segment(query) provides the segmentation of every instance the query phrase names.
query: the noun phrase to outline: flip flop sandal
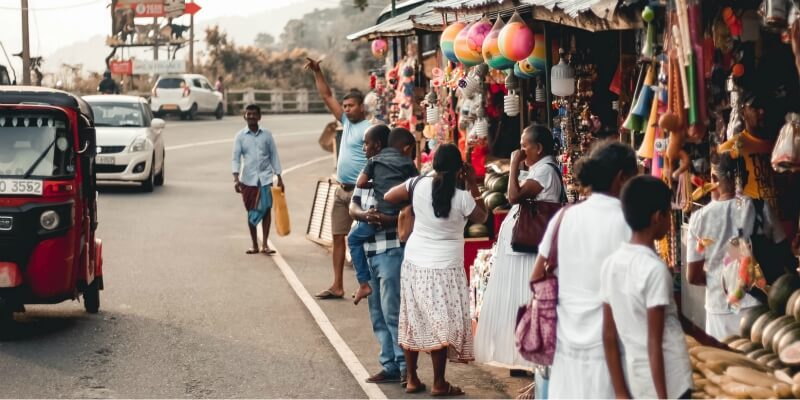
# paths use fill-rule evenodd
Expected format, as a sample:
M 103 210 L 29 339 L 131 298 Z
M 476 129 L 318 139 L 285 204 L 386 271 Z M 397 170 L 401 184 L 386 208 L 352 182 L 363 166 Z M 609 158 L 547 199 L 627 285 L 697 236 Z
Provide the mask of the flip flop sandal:
M 276 254 L 276 250 L 266 248 L 262 248 L 260 251 L 260 252 L 265 254 L 266 255 L 272 255 Z
M 458 387 L 448 383 L 448 390 L 444 392 L 431 392 L 431 397 L 449 397 L 465 395 L 464 391 Z
M 246 254 L 250 255 L 254 254 L 258 254 L 260 252 L 257 249 L 251 248 L 246 251 Z
M 334 299 L 340 299 L 344 297 L 344 295 L 337 295 L 330 291 L 330 289 L 326 289 L 316 294 L 315 297 L 321 300 Z
M 420 386 L 410 388 L 406 385 L 405 393 L 409 394 L 413 394 L 423 392 L 427 389 L 425 384 L 421 382 Z

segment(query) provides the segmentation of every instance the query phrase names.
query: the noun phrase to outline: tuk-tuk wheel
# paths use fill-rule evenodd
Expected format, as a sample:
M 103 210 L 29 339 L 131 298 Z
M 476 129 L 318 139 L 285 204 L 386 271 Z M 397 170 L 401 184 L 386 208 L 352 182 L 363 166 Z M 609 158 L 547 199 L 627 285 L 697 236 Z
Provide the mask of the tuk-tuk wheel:
M 83 293 L 84 306 L 86 311 L 93 314 L 98 312 L 100 305 L 99 282 L 99 278 L 95 278 L 93 282 L 87 286 Z
M 13 324 L 13 309 L 11 305 L 7 303 L 4 299 L 0 299 L 0 330 L 4 331 L 8 328 Z

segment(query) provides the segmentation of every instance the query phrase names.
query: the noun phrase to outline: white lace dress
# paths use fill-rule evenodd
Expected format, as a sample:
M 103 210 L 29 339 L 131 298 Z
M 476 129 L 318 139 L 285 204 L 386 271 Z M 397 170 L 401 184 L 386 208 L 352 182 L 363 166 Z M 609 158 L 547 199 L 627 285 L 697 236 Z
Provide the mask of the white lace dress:
M 421 178 L 414 189 L 413 198 L 415 217 L 414 229 L 406 245 L 405 256 L 401 271 L 401 297 L 398 341 L 403 348 L 416 351 L 429 351 L 447 348 L 450 361 L 465 362 L 474 360 L 474 355 L 467 280 L 463 263 L 463 250 L 464 246 L 463 231 L 468 217 L 474 209 L 475 201 L 468 192 L 457 189 L 452 201 L 452 208 L 448 218 L 435 218 L 432 202 L 432 178 Z

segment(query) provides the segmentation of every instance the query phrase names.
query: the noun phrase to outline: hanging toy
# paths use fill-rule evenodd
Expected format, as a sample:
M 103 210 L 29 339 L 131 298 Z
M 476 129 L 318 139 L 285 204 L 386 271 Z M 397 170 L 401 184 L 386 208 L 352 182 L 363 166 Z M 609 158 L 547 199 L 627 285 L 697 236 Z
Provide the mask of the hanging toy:
M 441 35 L 440 46 L 445 57 L 452 62 L 457 63 L 459 62 L 454 49 L 456 36 L 466 27 L 466 24 L 462 22 L 456 22 L 445 28 Z
M 517 11 L 515 12 L 507 25 L 502 29 L 498 38 L 499 48 L 502 55 L 507 58 L 514 61 L 520 61 L 528 57 L 534 49 L 535 40 L 533 33 Z
M 482 53 L 484 60 L 489 67 L 499 70 L 506 70 L 514 67 L 515 62 L 502 55 L 499 48 L 499 35 L 505 25 L 502 19 L 498 17 L 492 28 L 486 36 L 482 45 Z
M 655 28 L 653 21 L 655 17 L 655 13 L 653 9 L 649 6 L 645 6 L 641 16 L 643 20 L 647 23 L 647 29 L 645 45 L 643 46 L 641 54 L 644 59 L 649 60 L 653 58 L 655 54 L 655 47 L 656 33 Z
M 380 59 L 385 57 L 387 53 L 388 49 L 388 43 L 383 39 L 377 39 L 372 42 L 371 46 L 371 50 L 374 57 Z
M 544 34 L 539 33 L 534 35 L 535 44 L 530 54 L 526 60 L 531 66 L 537 70 L 542 71 L 546 68 L 546 46 Z
M 436 93 L 433 89 L 426 95 L 425 100 L 427 104 L 426 113 L 426 121 L 429 125 L 433 125 L 439 122 L 440 118 L 439 109 L 437 104 L 438 100 Z
M 482 19 L 474 23 L 467 34 L 467 44 L 470 50 L 482 55 L 483 45 L 487 36 L 494 26 L 488 18 L 484 17 Z

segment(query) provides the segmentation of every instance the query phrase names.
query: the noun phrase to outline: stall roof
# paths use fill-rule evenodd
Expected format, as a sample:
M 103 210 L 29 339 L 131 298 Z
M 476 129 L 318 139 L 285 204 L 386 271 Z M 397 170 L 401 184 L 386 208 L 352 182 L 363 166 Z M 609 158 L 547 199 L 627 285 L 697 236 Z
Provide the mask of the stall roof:
M 417 29 L 433 31 L 438 31 L 442 30 L 443 20 L 441 14 L 434 11 L 430 2 L 420 2 L 421 4 L 403 13 L 383 21 L 378 24 L 347 36 L 347 39 L 352 41 L 362 39 L 372 40 L 383 37 L 397 37 L 413 35 Z
M 407 12 L 408 11 L 421 4 L 428 2 L 427 0 L 409 0 L 405 1 L 399 2 L 395 5 L 396 13 L 399 15 Z M 376 22 L 378 24 L 390 18 L 391 18 L 391 12 L 392 6 L 388 4 L 381 12 Z

